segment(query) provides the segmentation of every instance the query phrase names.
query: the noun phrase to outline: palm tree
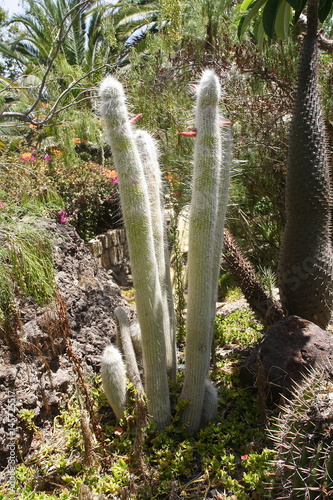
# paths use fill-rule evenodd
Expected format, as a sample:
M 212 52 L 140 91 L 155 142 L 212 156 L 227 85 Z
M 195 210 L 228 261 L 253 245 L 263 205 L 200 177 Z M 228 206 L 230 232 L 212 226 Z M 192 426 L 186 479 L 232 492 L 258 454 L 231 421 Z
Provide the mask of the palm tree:
M 28 9 L 23 15 L 15 15 L 10 19 L 9 24 L 16 23 L 22 28 L 9 46 L 0 45 L 0 50 L 26 64 L 33 63 L 47 65 L 59 41 L 61 41 L 60 51 L 69 65 L 81 65 L 85 58 L 85 40 L 87 28 L 86 18 L 90 3 L 88 0 L 83 1 L 77 0 L 28 0 Z

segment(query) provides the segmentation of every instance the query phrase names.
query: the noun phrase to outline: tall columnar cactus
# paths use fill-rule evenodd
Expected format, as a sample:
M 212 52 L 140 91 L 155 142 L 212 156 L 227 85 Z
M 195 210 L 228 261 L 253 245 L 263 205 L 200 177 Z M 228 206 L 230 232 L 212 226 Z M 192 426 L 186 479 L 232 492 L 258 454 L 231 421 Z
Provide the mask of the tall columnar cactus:
M 136 293 L 137 312 L 142 334 L 143 354 L 145 377 L 145 389 L 147 397 L 148 411 L 160 429 L 169 424 L 171 414 L 166 364 L 166 352 L 162 296 L 154 244 L 151 213 L 147 186 L 140 157 L 128 115 L 123 88 L 119 82 L 112 77 L 106 77 L 102 82 L 100 88 L 100 94 L 102 105 L 102 115 L 105 121 L 106 137 L 111 147 L 115 164 L 119 178 L 119 189 L 123 215 L 126 229 L 131 263 L 133 280 Z
M 295 388 L 291 401 L 281 410 L 281 414 L 275 423 L 275 429 L 271 431 L 275 444 L 277 455 L 275 463 L 275 472 L 270 483 L 271 498 L 311 500 L 323 499 L 328 498 L 333 490 L 333 412 L 332 401 L 333 395 L 332 366 L 322 367 L 318 366 L 307 376 L 301 386 Z
M 188 282 L 188 295 L 186 329 L 187 331 L 186 342 L 185 379 L 181 397 L 188 402 L 182 416 L 182 421 L 188 423 L 188 430 L 192 433 L 199 431 L 205 391 L 205 381 L 209 366 L 212 334 L 212 303 L 215 296 L 216 274 L 216 262 L 220 263 L 221 253 L 221 243 L 218 256 L 216 241 L 223 238 L 223 223 L 217 221 L 218 214 L 223 215 L 224 209 L 220 208 L 219 195 L 220 190 L 219 183 L 221 176 L 222 151 L 219 110 L 220 88 L 218 78 L 212 70 L 205 70 L 197 90 L 197 98 L 195 116 L 195 122 L 196 134 L 194 156 L 193 187 L 189 218 Z M 227 191 L 221 187 L 221 192 L 225 191 L 220 205 L 227 204 Z
M 230 181 L 232 154 L 232 137 L 230 123 L 223 120 L 221 123 L 224 127 L 220 127 L 221 132 L 222 152 L 222 163 L 219 172 L 219 179 L 218 186 L 216 226 L 215 228 L 213 252 L 212 266 L 212 304 L 211 319 L 212 323 L 211 332 L 211 343 L 213 339 L 214 327 L 214 321 L 216 313 L 216 303 L 218 295 L 218 284 L 220 273 L 221 260 L 224 238 L 224 228 L 228 202 L 228 197 Z
M 177 362 L 176 355 L 175 325 L 171 278 L 170 275 L 170 260 L 167 239 L 165 222 L 164 203 L 162 191 L 162 184 L 161 173 L 158 160 L 158 152 L 155 142 L 149 133 L 142 130 L 138 130 L 135 135 L 136 142 L 138 147 L 143 166 L 147 184 L 150 203 L 152 225 L 156 258 L 161 289 L 164 318 L 164 327 L 166 347 L 167 365 L 168 374 L 172 381 L 176 379 Z
M 297 90 L 290 134 L 286 192 L 286 214 L 287 218 L 283 236 L 279 261 L 279 286 L 283 306 L 288 314 L 296 314 L 317 324 L 325 329 L 330 318 L 333 300 L 332 281 L 332 248 L 330 236 L 331 210 L 331 190 L 329 170 L 325 148 L 325 133 L 317 86 L 318 18 L 318 0 L 308 0 L 307 32 L 304 38 L 299 66 Z
M 119 175 L 119 185 L 121 202 L 128 240 L 133 279 L 136 292 L 136 307 L 141 330 L 144 367 L 144 387 L 148 402 L 148 412 L 160 428 L 164 427 L 170 422 L 170 407 L 167 374 L 174 379 L 176 374 L 176 350 L 174 324 L 174 315 L 163 209 L 161 198 L 161 181 L 156 148 L 149 134 L 141 131 L 133 133 L 126 108 L 122 86 L 110 76 L 101 83 L 102 115 L 105 121 L 107 139 L 111 147 L 115 164 Z M 217 391 L 207 377 L 209 365 L 218 278 L 222 247 L 224 222 L 228 197 L 230 157 L 230 130 L 221 131 L 219 112 L 220 86 L 216 74 L 211 70 L 205 70 L 198 88 L 195 120 L 196 132 L 194 160 L 193 192 L 190 212 L 189 235 L 187 333 L 185 379 L 181 398 L 189 401 L 182 416 L 183 422 L 188 424 L 188 432 L 195 432 L 216 416 L 218 402 Z M 133 357 L 133 349 L 128 334 L 130 325 L 122 310 L 117 310 L 126 358 L 130 364 Z M 134 381 L 138 379 L 138 372 L 127 371 Z M 222 153 L 222 135 L 226 142 L 226 148 Z M 226 169 L 222 170 L 222 157 L 226 160 Z

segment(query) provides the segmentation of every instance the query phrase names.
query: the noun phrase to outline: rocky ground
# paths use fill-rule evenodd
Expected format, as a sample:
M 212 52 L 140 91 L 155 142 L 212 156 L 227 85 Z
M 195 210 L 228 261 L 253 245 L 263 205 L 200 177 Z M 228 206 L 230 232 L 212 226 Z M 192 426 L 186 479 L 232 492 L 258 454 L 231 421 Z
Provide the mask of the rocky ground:
M 54 245 L 55 278 L 58 290 L 57 299 L 52 306 L 41 308 L 29 299 L 22 299 L 18 302 L 21 324 L 17 345 L 13 342 L 10 349 L 4 339 L 0 337 L 0 386 L 0 469 L 6 469 L 12 442 L 16 441 L 17 458 L 22 461 L 34 448 L 33 427 L 37 425 L 41 432 L 47 432 L 64 401 L 73 395 L 77 384 L 99 372 L 100 364 L 100 356 L 103 349 L 115 336 L 116 328 L 113 312 L 118 305 L 128 306 L 110 272 L 106 272 L 91 255 L 87 247 L 72 228 L 49 221 L 45 220 L 39 222 L 48 228 Z M 29 410 L 30 424 L 22 416 L 22 410 Z
M 0 447 L 0 483 L 8 478 L 8 466 L 11 450 L 15 449 L 15 458 L 21 462 L 36 454 L 41 442 L 51 437 L 54 418 L 59 414 L 62 405 L 72 397 L 77 397 L 79 386 L 82 395 L 86 383 L 100 371 L 100 356 L 105 346 L 115 339 L 116 326 L 113 312 L 117 306 L 122 305 L 133 313 L 115 281 L 113 273 L 100 266 L 73 228 L 46 220 L 38 222 L 47 228 L 53 241 L 57 298 L 51 306 L 42 309 L 31 300 L 21 298 L 17 303 L 21 324 L 18 337 L 8 340 L 0 337 Z M 296 381 L 300 382 L 300 375 L 316 365 L 333 364 L 333 343 L 331 331 L 326 332 L 302 318 L 291 316 L 279 321 L 268 330 L 260 343 L 245 361 L 240 373 L 247 387 L 250 383 L 260 391 L 259 383 L 260 373 L 264 382 L 261 388 L 266 398 L 276 388 L 278 397 Z M 219 315 L 225 316 L 236 310 L 245 310 L 248 306 L 244 298 L 236 302 L 218 304 L 217 311 Z

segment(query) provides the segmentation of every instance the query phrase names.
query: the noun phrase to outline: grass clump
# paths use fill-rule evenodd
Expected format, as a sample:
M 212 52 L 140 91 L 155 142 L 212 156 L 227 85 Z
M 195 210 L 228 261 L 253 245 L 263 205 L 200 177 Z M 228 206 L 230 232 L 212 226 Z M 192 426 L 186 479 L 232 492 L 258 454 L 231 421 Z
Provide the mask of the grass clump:
M 8 297 L 15 295 L 19 295 L 25 297 L 31 297 L 38 305 L 42 306 L 50 302 L 54 295 L 54 273 L 52 244 L 45 231 L 31 225 L 31 221 L 20 222 L 14 227 L 7 226 L 7 229 L 0 229 L 0 240 L 2 248 L 0 255 L 0 271 L 2 278 L 0 287 L 1 293 L 1 298 L 4 302 L 8 301 Z
M 13 362 L 22 356 L 22 347 L 19 332 L 21 326 L 18 299 L 24 298 L 33 301 L 41 307 L 52 302 L 55 295 L 55 288 L 52 244 L 45 230 L 36 225 L 36 219 L 31 218 L 22 220 L 7 216 L 0 217 L 0 334 L 9 348 Z

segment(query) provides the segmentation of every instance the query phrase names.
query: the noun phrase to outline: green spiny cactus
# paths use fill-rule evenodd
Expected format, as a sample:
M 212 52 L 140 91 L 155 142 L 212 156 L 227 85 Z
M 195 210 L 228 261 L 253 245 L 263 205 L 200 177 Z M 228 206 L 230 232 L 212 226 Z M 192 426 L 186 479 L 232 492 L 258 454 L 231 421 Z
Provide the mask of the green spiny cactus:
M 292 499 L 313 500 L 331 498 L 333 486 L 333 366 L 315 367 L 305 378 L 302 384 L 294 389 L 291 400 L 282 410 L 280 416 L 276 421 L 272 433 L 277 453 L 277 458 L 275 462 L 275 475 L 272 480 L 270 489 L 272 499 Z
M 307 32 L 304 38 L 299 66 L 297 90 L 290 134 L 286 190 L 286 222 L 282 242 L 279 261 L 279 285 L 282 304 L 288 314 L 298 315 L 313 322 L 322 328 L 326 328 L 330 318 L 333 299 L 332 277 L 333 273 L 331 234 L 331 189 L 329 168 L 325 149 L 325 132 L 317 86 L 318 23 L 318 0 L 308 0 Z
M 230 231 L 226 229 L 224 232 L 224 256 L 232 273 L 235 278 L 236 282 L 240 287 L 246 299 L 259 321 L 267 328 L 283 317 L 283 312 L 280 306 L 267 294 L 259 280 L 254 268 L 249 259 L 245 257 Z
M 171 413 L 166 365 L 166 351 L 162 297 L 156 257 L 155 253 L 152 223 L 148 191 L 141 160 L 128 114 L 122 85 L 112 77 L 106 77 L 102 82 L 100 88 L 100 94 L 102 105 L 102 116 L 105 122 L 106 138 L 111 147 L 114 160 L 119 178 L 119 190 L 122 209 L 127 235 L 133 280 L 136 293 L 137 312 L 141 330 L 143 349 L 143 356 L 145 376 L 145 390 L 147 398 L 148 411 L 160 429 L 170 424 Z
M 182 419 L 183 423 L 188 423 L 188 431 L 193 434 L 199 430 L 204 398 L 206 377 L 208 372 L 210 356 L 212 335 L 212 303 L 215 297 L 213 289 L 215 285 L 216 258 L 220 262 L 221 255 L 217 255 L 215 244 L 216 239 L 223 238 L 223 222 L 219 230 L 222 234 L 216 233 L 218 223 L 217 219 L 218 213 L 223 214 L 223 210 L 219 208 L 219 183 L 221 176 L 222 152 L 219 109 L 220 92 L 220 84 L 213 70 L 206 70 L 203 74 L 197 90 L 197 98 L 195 116 L 195 126 L 197 133 L 195 141 L 193 183 L 193 187 L 189 218 L 188 284 L 188 295 L 186 329 L 187 330 L 186 343 L 185 373 L 184 384 L 181 397 L 189 403 L 183 410 Z M 221 203 L 227 204 L 227 194 Z
M 101 368 L 102 386 L 108 401 L 115 414 L 117 419 L 119 420 L 123 418 L 126 407 L 127 396 L 126 387 L 126 369 L 121 353 L 118 348 L 112 345 L 108 345 L 103 352 L 101 362 Z

